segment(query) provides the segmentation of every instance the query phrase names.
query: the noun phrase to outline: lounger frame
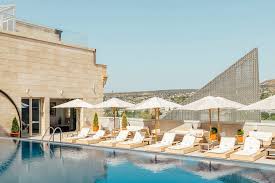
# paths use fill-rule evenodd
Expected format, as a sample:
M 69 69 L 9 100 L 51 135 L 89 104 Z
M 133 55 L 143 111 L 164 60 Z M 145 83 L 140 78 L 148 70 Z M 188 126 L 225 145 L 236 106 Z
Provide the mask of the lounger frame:
M 231 154 L 237 151 L 240 147 L 241 146 L 236 146 L 230 150 L 226 151 L 225 153 L 221 153 L 207 152 L 204 153 L 205 156 L 211 158 L 218 158 L 225 159 L 229 158 Z
M 165 152 L 175 154 L 186 154 L 196 151 L 200 150 L 199 149 L 199 144 L 194 144 L 194 146 L 180 149 L 174 149 L 166 148 Z
M 265 156 L 265 150 L 266 149 L 262 148 L 255 153 L 256 154 L 248 155 L 242 155 L 234 154 L 234 153 L 230 155 L 230 159 L 232 160 L 236 160 L 245 161 L 251 162 L 255 161 L 264 156 Z
M 140 143 L 136 143 L 128 144 L 124 144 L 120 143 L 116 144 L 116 147 L 120 148 L 131 149 L 145 146 L 147 143 L 146 142 L 142 142 Z

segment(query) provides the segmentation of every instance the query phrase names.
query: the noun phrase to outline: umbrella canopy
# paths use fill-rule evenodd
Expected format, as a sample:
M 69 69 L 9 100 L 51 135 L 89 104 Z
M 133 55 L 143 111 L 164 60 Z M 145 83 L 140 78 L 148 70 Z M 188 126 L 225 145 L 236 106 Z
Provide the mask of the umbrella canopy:
M 96 108 L 112 108 L 114 116 L 114 130 L 115 128 L 115 121 L 117 108 L 129 108 L 134 106 L 134 104 L 127 102 L 124 101 L 117 98 L 112 98 L 108 100 L 98 104 L 93 107 Z
M 117 98 L 114 98 L 110 99 L 101 103 L 98 104 L 93 107 L 95 108 L 129 108 L 134 106 L 134 104 L 127 102 L 124 101 Z
M 211 112 L 212 109 L 217 109 L 218 111 L 218 131 L 221 131 L 220 122 L 220 109 L 237 109 L 246 106 L 237 102 L 232 101 L 222 97 L 207 96 L 196 101 L 183 106 L 184 107 L 182 107 L 178 109 L 187 110 L 193 110 L 197 111 L 202 110 L 209 110 L 209 127 L 211 132 L 211 123 L 212 119 Z
M 266 111 L 270 111 L 275 110 L 275 95 L 270 97 L 269 97 L 265 99 L 249 105 L 241 108 L 238 110 L 255 110 Z
M 93 105 L 88 103 L 84 101 L 79 99 L 75 99 L 75 100 L 70 101 L 56 106 L 52 108 L 91 108 L 95 107 Z
M 140 110 L 149 109 L 153 109 L 168 108 L 173 109 L 182 107 L 182 106 L 176 103 L 168 101 L 158 97 L 155 97 L 148 99 L 138 104 L 132 108 L 129 109 L 134 110 Z
M 218 109 L 237 109 L 246 106 L 237 102 L 232 101 L 222 97 L 218 97 L 208 96 L 206 97 L 205 97 L 196 101 L 183 106 L 180 108 L 178 109 L 187 110 L 193 110 L 197 111 L 201 110 Z
M 159 118 L 160 114 L 159 110 L 162 108 L 166 108 L 173 109 L 182 107 L 182 106 L 176 103 L 171 102 L 158 97 L 155 97 L 148 99 L 138 104 L 132 108 L 129 109 L 132 110 L 139 110 L 150 109 L 154 109 L 155 111 L 155 139 L 157 142 L 157 130 L 160 125 L 159 124 Z

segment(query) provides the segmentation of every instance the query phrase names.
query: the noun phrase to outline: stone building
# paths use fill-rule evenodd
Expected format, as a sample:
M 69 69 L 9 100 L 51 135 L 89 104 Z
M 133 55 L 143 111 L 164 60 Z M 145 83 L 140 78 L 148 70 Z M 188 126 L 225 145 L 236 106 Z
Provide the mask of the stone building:
M 97 103 L 103 101 L 103 89 L 107 79 L 106 72 L 106 65 L 96 64 L 96 49 L 67 44 L 62 41 L 62 31 L 17 20 L 15 17 L 15 6 L 9 5 L 7 6 L 0 6 L 0 89 L 0 136 L 8 135 L 11 129 L 12 120 L 15 116 L 20 122 L 22 132 L 22 136 L 29 136 L 42 135 L 50 126 L 55 127 L 59 126 L 65 131 L 73 131 L 82 126 L 89 125 L 91 120 L 93 111 L 89 110 L 59 109 L 51 109 L 54 106 L 72 99 L 79 98 L 91 103 Z M 77 113 L 82 116 L 81 123 L 77 125 L 76 118 Z

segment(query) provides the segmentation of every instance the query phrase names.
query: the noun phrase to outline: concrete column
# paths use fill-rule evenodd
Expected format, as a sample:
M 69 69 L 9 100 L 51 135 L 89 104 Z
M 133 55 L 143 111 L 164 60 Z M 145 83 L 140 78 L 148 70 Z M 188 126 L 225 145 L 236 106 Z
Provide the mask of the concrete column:
M 45 131 L 50 127 L 50 99 L 48 98 L 44 98 L 43 100 L 42 98 L 41 109 L 41 126 L 40 124 L 41 129 L 40 132 L 41 130 L 41 135 L 44 135 Z M 48 131 L 47 134 L 48 136 L 50 133 L 50 131 Z

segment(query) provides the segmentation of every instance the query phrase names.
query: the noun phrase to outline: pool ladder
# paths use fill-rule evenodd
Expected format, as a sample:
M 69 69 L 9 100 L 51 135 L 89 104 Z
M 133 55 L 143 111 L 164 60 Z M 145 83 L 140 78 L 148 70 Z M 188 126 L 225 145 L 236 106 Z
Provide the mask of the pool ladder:
M 56 131 L 59 130 L 60 134 L 59 132 L 60 136 L 60 143 L 62 141 L 63 133 L 61 128 L 60 127 L 52 128 L 54 127 L 49 127 L 45 132 L 41 139 L 43 141 L 46 135 L 51 128 L 53 131 L 50 137 L 51 138 L 49 138 L 47 143 L 49 143 L 52 139 L 53 143 L 55 141 L 54 138 Z

